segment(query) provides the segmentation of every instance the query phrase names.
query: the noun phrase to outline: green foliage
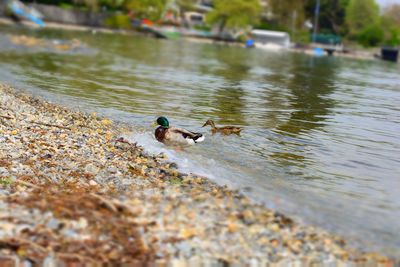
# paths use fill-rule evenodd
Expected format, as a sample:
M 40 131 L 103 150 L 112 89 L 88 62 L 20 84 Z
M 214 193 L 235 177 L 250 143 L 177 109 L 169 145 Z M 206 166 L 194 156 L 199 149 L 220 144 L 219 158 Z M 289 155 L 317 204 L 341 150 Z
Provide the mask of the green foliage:
M 293 42 L 301 44 L 305 44 L 310 43 L 311 39 L 311 35 L 309 31 L 307 30 L 301 30 L 297 32 L 292 36 L 291 37 Z
M 97 0 L 99 1 L 99 5 L 104 6 L 109 8 L 114 9 L 122 8 L 125 2 L 125 0 Z
M 389 20 L 384 18 L 382 18 L 382 22 L 384 30 L 384 39 L 383 44 L 387 46 L 391 46 L 393 47 L 400 46 L 400 27 L 395 24 L 394 24 L 393 20 Z
M 187 12 L 185 11 L 193 10 L 194 8 L 194 4 L 193 0 L 175 0 L 175 2 L 182 12 Z
M 114 10 L 123 8 L 123 6 L 125 2 L 125 0 L 72 0 L 72 1 L 75 5 L 82 6 L 89 8 L 92 11 L 97 11 L 101 8 L 99 7 L 107 7 L 105 8 Z
M 273 23 L 262 21 L 253 28 L 265 30 L 278 31 L 287 31 L 289 30 L 285 27 L 279 24 L 275 23 Z
M 400 28 L 400 4 L 393 4 L 386 7 L 383 13 L 383 17 L 388 19 L 389 20 L 390 20 L 391 25 Z
M 345 20 L 349 29 L 349 33 L 350 37 L 365 41 L 369 35 L 374 41 L 380 34 L 379 25 L 378 27 L 379 19 L 379 8 L 375 1 L 376 0 L 350 0 L 350 2 L 346 9 L 346 15 Z
M 112 28 L 127 29 L 131 27 L 130 19 L 129 16 L 121 14 L 117 14 L 117 15 L 107 18 L 104 23 L 105 23 L 105 25 Z
M 160 19 L 166 5 L 166 0 L 126 0 L 125 4 L 125 8 L 128 10 L 133 11 L 136 17 L 143 19 L 148 19 L 154 21 L 156 21 Z
M 273 20 L 281 27 L 288 30 L 293 31 L 293 30 L 297 31 L 302 29 L 304 24 L 305 18 L 305 4 L 306 0 L 293 0 L 289 1 L 275 0 L 270 0 L 269 2 L 272 10 L 273 16 Z
M 207 14 L 206 21 L 213 25 L 220 24 L 220 31 L 222 32 L 225 28 L 233 30 L 237 30 L 242 29 L 248 26 L 258 23 L 261 12 L 261 6 L 259 0 L 214 0 L 214 9 Z
M 13 179 L 10 177 L 0 177 L 0 185 L 6 186 L 11 184 L 13 183 Z
M 194 25 L 193 28 L 200 31 L 211 31 L 211 27 L 207 25 Z
M 399 46 L 400 44 L 400 5 L 391 5 L 386 8 L 383 14 L 382 19 L 382 23 L 383 27 L 385 30 L 385 37 L 384 44 L 388 46 L 394 46 L 392 47 Z
M 376 23 L 371 25 L 367 26 L 357 35 L 357 39 L 359 43 L 366 47 L 372 47 L 381 44 L 384 38 L 384 31 L 380 23 Z
M 73 0 L 73 3 L 80 5 L 86 6 L 90 11 L 94 12 L 98 11 L 99 7 L 99 3 L 98 0 Z
M 395 47 L 400 45 L 400 28 L 393 28 L 390 33 L 390 37 L 386 40 L 385 41 L 385 45 L 386 45 L 390 46 Z
M 68 3 L 63 3 L 59 4 L 59 7 L 67 10 L 73 9 L 74 7 L 72 4 Z
M 349 0 L 320 0 L 319 30 L 320 33 L 329 33 L 340 34 L 346 32 L 345 21 L 345 16 L 346 8 L 349 4 Z M 306 17 L 310 18 L 314 18 L 314 15 L 316 3 L 317 0 L 307 0 L 305 7 Z

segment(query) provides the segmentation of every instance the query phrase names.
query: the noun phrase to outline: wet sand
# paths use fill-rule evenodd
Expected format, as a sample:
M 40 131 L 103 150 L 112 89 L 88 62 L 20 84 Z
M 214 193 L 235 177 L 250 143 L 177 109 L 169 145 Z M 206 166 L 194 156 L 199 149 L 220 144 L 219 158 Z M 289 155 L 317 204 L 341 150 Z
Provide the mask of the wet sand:
M 393 260 L 379 254 L 360 251 L 349 248 L 344 239 L 317 228 L 300 224 L 288 217 L 257 204 L 237 192 L 216 184 L 206 178 L 180 173 L 175 163 L 169 162 L 165 155 L 149 155 L 143 148 L 128 142 L 120 136 L 128 135 L 134 130 L 132 126 L 119 124 L 93 114 L 85 114 L 52 104 L 0 84 L 0 266 L 17 266 L 30 263 L 41 265 L 52 264 L 121 264 L 161 266 L 286 266 L 292 264 L 296 266 L 395 266 Z

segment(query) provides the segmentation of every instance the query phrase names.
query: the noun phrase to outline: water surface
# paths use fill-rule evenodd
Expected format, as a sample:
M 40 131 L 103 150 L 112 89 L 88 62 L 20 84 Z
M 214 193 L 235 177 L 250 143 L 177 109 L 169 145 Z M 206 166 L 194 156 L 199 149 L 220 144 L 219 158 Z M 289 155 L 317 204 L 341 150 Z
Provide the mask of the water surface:
M 6 33 L 22 33 L 49 39 L 67 39 L 78 38 L 87 44 L 88 48 L 65 53 L 4 45 L 0 48 L 0 80 L 45 96 L 54 101 L 68 104 L 86 110 L 95 110 L 114 119 L 138 125 L 138 133 L 130 137 L 142 144 L 151 152 L 165 151 L 184 171 L 204 174 L 219 182 L 239 188 L 248 195 L 270 207 L 290 214 L 305 222 L 322 226 L 336 233 L 343 234 L 360 246 L 400 257 L 400 68 L 396 64 L 374 61 L 359 61 L 328 57 L 317 58 L 293 53 L 273 53 L 260 50 L 180 41 L 157 40 L 138 36 L 125 36 L 54 31 L 31 31 L 15 28 L 1 28 L 0 33 L 0 44 L 5 44 Z M 207 133 L 206 141 L 183 152 L 176 152 L 157 142 L 153 137 L 152 121 L 159 115 L 168 116 L 172 125 Z M 213 119 L 219 125 L 236 125 L 245 127 L 242 136 L 211 136 L 209 130 L 200 127 L 208 119 Z

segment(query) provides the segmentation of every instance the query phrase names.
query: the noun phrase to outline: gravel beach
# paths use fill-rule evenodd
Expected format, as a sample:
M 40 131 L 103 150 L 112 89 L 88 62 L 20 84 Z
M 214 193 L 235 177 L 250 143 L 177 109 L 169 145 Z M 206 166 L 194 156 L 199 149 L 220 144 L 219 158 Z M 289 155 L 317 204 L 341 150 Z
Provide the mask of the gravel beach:
M 335 236 L 315 227 L 301 225 L 284 215 L 259 205 L 237 192 L 216 184 L 206 178 L 183 174 L 163 155 L 149 155 L 143 148 L 128 142 L 122 136 L 134 131 L 129 126 L 116 124 L 108 119 L 99 117 L 94 114 L 85 114 L 52 104 L 0 84 L 0 266 L 73 266 L 109 264 L 125 264 L 129 266 L 244 266 L 396 266 L 394 260 L 376 253 L 369 253 L 350 249 L 343 238 Z

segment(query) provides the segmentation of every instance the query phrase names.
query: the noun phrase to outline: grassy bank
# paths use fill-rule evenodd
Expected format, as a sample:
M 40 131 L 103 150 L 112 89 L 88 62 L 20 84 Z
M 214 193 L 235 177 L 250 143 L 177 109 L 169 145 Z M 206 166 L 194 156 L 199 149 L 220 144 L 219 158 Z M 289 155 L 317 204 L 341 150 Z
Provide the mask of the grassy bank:
M 39 264 L 62 263 L 131 263 L 140 266 L 146 263 L 163 266 L 192 266 L 234 264 L 240 265 L 251 264 L 285 266 L 291 263 L 301 266 L 336 264 L 342 264 L 391 266 L 395 263 L 382 255 L 351 250 L 344 239 L 313 227 L 300 225 L 286 216 L 257 205 L 239 193 L 217 185 L 206 178 L 180 173 L 174 163 L 168 162 L 164 155 L 149 155 L 139 146 L 127 142 L 120 136 L 129 134 L 132 130 L 129 126 L 118 125 L 107 119 L 70 110 L 19 92 L 4 85 L 0 86 L 0 266 L 28 261 Z

